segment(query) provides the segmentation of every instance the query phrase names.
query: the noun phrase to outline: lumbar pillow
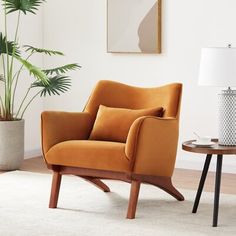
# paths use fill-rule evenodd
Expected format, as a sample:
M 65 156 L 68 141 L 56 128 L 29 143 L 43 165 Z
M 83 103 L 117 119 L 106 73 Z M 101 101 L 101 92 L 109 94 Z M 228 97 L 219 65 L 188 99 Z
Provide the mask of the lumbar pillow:
M 163 107 L 145 109 L 141 109 L 137 110 L 121 108 L 113 108 L 100 105 L 92 131 L 89 138 L 91 140 L 97 140 L 108 141 L 121 142 L 125 143 L 128 135 L 129 130 L 133 122 L 138 118 L 142 116 L 157 116 L 161 117 L 163 114 Z

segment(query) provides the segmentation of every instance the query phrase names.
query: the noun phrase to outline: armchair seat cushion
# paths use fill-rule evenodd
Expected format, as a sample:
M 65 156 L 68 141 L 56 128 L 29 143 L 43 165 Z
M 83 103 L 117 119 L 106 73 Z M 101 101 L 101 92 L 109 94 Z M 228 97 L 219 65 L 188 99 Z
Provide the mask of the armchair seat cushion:
M 125 154 L 125 144 L 123 143 L 102 141 L 78 140 L 72 140 L 59 143 L 50 148 L 50 150 L 46 153 L 45 157 L 48 164 L 57 165 L 76 167 L 95 169 L 104 170 L 110 170 L 114 171 L 125 172 L 130 171 L 130 163 Z

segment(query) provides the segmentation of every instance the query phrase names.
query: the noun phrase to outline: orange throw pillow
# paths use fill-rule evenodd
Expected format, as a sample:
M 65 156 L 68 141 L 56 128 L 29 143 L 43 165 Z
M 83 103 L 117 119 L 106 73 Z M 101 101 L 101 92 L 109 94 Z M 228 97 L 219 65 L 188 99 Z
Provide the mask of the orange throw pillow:
M 129 130 L 133 122 L 138 118 L 142 116 L 157 116 L 161 117 L 163 114 L 163 107 L 145 109 L 141 109 L 137 110 L 121 108 L 113 108 L 100 105 L 92 131 L 89 138 L 91 140 L 112 141 L 125 143 L 128 135 Z

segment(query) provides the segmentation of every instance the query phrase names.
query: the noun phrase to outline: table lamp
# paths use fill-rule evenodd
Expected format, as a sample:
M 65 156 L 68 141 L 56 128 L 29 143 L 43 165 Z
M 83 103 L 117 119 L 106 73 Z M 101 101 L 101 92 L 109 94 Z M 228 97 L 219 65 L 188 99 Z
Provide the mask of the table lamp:
M 232 48 L 229 43 L 228 47 L 220 47 L 204 48 L 202 49 L 200 65 L 199 78 L 199 85 L 208 86 L 216 86 L 224 88 L 219 96 L 219 144 L 227 146 L 236 146 L 236 90 L 233 90 L 230 88 L 236 86 L 236 48 Z

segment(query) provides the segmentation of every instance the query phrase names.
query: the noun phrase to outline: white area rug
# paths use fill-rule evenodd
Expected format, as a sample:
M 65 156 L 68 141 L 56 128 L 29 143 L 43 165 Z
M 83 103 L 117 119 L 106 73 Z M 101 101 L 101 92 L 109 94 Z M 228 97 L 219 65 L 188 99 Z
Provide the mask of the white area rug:
M 16 171 L 0 175 L 0 236 L 32 236 L 36 235 L 44 236 L 48 235 L 53 236 L 75 236 L 95 236 L 99 235 L 110 236 L 135 236 L 188 235 L 236 235 L 236 196 L 223 194 L 221 196 L 221 200 L 219 216 L 219 228 L 211 228 L 212 219 L 213 197 L 213 193 L 203 193 L 202 198 L 197 215 L 191 213 L 195 192 L 184 190 L 182 192 L 186 199 L 184 202 L 179 202 L 164 192 L 156 188 L 149 185 L 142 185 L 140 195 L 136 217 L 133 221 L 125 219 L 128 201 L 129 191 L 129 184 L 116 181 L 106 181 L 112 192 L 110 193 L 105 193 L 79 178 L 67 176 L 63 177 L 59 201 L 58 205 L 58 209 L 49 209 L 48 204 L 51 181 L 51 176 L 46 174 L 37 174 L 28 172 Z

